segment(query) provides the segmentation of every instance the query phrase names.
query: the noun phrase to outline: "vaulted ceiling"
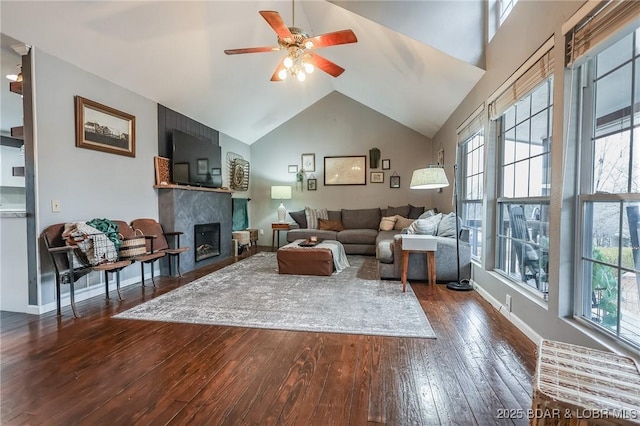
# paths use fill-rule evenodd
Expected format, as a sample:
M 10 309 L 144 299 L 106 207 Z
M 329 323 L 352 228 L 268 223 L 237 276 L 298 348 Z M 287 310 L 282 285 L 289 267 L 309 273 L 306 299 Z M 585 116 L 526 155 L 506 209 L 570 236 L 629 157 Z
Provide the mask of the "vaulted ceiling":
M 334 90 L 379 112 L 428 137 L 432 137 L 484 73 L 485 3 L 481 0 L 451 1 L 352 1 L 296 0 L 294 9 L 291 1 L 109 1 L 29 2 L 3 0 L 0 4 L 2 32 L 197 120 L 243 142 L 251 144 Z M 316 52 L 347 69 L 340 77 L 334 78 L 318 70 L 301 83 L 294 79 L 273 83 L 269 79 L 285 52 L 275 52 L 227 56 L 223 49 L 277 45 L 275 33 L 259 14 L 260 10 L 278 10 L 287 25 L 300 27 L 312 36 L 349 28 L 355 32 L 358 43 L 324 48 Z

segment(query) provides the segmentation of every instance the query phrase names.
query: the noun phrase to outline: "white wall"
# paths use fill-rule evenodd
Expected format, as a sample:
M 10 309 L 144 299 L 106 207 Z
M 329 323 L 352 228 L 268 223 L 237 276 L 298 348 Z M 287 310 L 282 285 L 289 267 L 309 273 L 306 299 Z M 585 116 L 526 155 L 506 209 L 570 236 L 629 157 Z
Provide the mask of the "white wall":
M 35 48 L 34 61 L 35 139 L 34 144 L 36 156 L 36 212 L 38 233 L 51 224 L 97 218 L 121 219 L 128 222 L 136 218 L 145 217 L 158 218 L 157 192 L 154 188 L 154 171 L 153 158 L 157 153 L 157 104 L 152 101 L 80 69 L 41 50 Z M 74 99 L 76 95 L 84 97 L 136 116 L 136 154 L 134 158 L 75 147 Z M 54 286 L 50 275 L 41 285 L 41 304 L 54 302 Z M 137 265 L 123 270 L 123 280 L 130 276 L 139 276 L 140 270 Z M 51 200 L 60 200 L 62 212 L 52 213 Z
M 549 250 L 549 269 L 550 287 L 548 304 L 492 272 L 494 263 L 493 253 L 496 181 L 495 165 L 496 161 L 495 135 L 490 127 L 485 126 L 486 155 L 485 168 L 487 173 L 484 247 L 485 251 L 482 263 L 474 265 L 472 274 L 482 293 L 499 307 L 504 304 L 507 293 L 512 296 L 512 319 L 528 331 L 529 336 L 539 336 L 599 348 L 623 350 L 597 333 L 593 333 L 568 316 L 571 294 L 574 263 L 572 257 L 574 219 L 571 210 L 571 189 L 563 186 L 563 173 L 574 173 L 572 168 L 564 169 L 563 136 L 565 105 L 568 89 L 565 85 L 567 74 L 564 69 L 562 24 L 578 10 L 584 2 L 578 1 L 560 1 L 546 2 L 520 1 L 495 35 L 487 49 L 487 72 L 447 121 L 434 138 L 434 149 L 442 144 L 450 159 L 455 152 L 457 141 L 456 128 L 505 81 L 548 39 L 554 37 L 555 43 L 554 104 L 552 162 L 552 183 L 550 233 L 554 235 Z M 450 203 L 452 188 L 446 188 L 443 193 L 434 195 L 435 205 L 444 207 Z
M 270 199 L 270 186 L 275 185 L 290 185 L 294 188 L 292 199 L 284 202 L 288 211 L 300 210 L 307 206 L 315 208 L 326 208 L 335 210 L 395 206 L 409 204 L 431 207 L 431 191 L 408 190 L 412 171 L 431 162 L 431 140 L 337 92 L 333 92 L 251 145 L 251 175 L 252 187 L 250 209 L 251 227 L 265 230 L 258 244 L 271 245 L 271 223 L 277 221 L 276 210 L 280 202 Z M 323 181 L 324 156 L 367 155 L 367 184 L 363 186 L 324 186 Z M 306 180 L 302 189 L 296 189 L 296 174 L 288 172 L 288 165 L 300 165 L 302 153 L 315 153 L 317 191 L 307 191 Z M 384 170 L 385 178 L 382 184 L 369 184 L 369 173 L 368 152 L 375 147 L 381 150 L 381 159 L 390 159 L 391 170 Z M 395 170 L 401 178 L 401 189 L 389 188 L 389 177 Z M 374 171 L 381 171 L 381 166 Z

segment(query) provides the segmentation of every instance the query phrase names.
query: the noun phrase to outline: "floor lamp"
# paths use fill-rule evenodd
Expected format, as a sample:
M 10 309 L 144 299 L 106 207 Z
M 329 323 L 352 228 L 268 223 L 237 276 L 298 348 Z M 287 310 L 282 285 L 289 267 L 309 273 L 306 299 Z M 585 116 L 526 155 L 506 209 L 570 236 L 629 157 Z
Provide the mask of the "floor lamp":
M 437 189 L 449 186 L 449 182 L 444 171 L 444 166 L 429 166 L 429 167 L 415 170 L 412 175 L 410 189 Z M 461 291 L 468 291 L 473 290 L 473 287 L 468 279 L 461 280 L 460 275 L 460 256 L 459 241 L 460 233 L 458 215 L 457 182 L 457 164 L 453 164 L 454 188 L 453 187 L 456 230 L 457 281 L 447 283 L 447 288 L 452 290 Z

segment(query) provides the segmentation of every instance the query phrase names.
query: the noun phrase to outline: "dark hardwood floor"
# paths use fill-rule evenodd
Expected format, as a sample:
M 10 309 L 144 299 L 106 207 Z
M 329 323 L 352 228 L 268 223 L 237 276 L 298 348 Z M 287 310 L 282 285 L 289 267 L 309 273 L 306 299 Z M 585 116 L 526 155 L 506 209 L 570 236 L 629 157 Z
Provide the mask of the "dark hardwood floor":
M 92 425 L 157 424 L 252 424 L 347 425 L 384 424 L 397 425 L 424 424 L 527 424 L 527 419 L 498 419 L 500 409 L 527 410 L 531 404 L 531 384 L 535 361 L 535 345 L 475 292 L 454 292 L 439 284 L 433 297 L 427 295 L 426 283 L 412 285 L 437 335 L 437 339 L 421 339 L 283 331 L 115 319 L 110 316 L 169 291 L 234 261 L 186 274 L 182 279 L 164 277 L 158 280 L 158 289 L 130 286 L 123 291 L 124 302 L 113 295 L 108 303 L 102 295 L 79 303 L 80 319 L 74 319 L 68 306 L 60 318 L 53 313 L 40 316 L 2 312 L 1 318 L 1 424 Z

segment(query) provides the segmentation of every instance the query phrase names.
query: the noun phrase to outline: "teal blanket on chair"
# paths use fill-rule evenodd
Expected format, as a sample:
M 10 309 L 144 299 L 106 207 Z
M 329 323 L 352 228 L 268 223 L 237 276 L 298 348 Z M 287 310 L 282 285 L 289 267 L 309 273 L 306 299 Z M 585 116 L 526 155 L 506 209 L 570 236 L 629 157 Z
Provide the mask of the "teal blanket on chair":
M 249 227 L 248 218 L 248 199 L 244 198 L 232 198 L 232 231 L 238 231 L 245 230 Z

